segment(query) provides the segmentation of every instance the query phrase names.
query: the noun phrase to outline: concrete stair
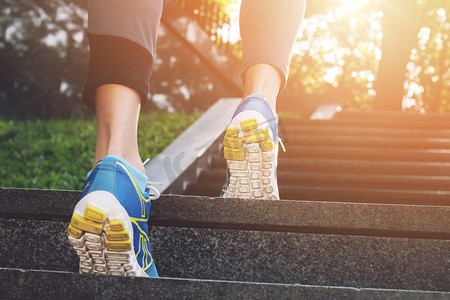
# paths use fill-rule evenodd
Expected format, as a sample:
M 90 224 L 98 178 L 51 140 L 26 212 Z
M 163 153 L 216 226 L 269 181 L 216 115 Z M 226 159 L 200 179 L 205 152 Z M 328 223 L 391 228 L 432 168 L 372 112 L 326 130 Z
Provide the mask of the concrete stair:
M 450 116 L 443 114 L 431 114 L 425 115 L 400 113 L 348 112 L 344 111 L 337 114 L 331 120 L 313 120 L 285 119 L 280 122 L 279 129 L 288 151 L 279 153 L 278 179 L 281 199 L 376 203 L 433 205 L 450 206 Z M 201 158 L 195 167 L 196 177 L 184 181 L 184 193 L 190 195 L 217 196 L 224 181 L 226 165 L 222 152 L 223 148 L 220 137 L 213 146 L 213 150 Z
M 444 115 L 379 114 L 342 112 L 330 120 L 285 120 L 279 125 L 289 152 L 280 154 L 278 175 L 282 201 L 268 201 L 212 198 L 220 191 L 225 170 L 219 127 L 212 129 L 218 138 L 205 144 L 199 132 L 217 112 L 211 111 L 177 140 L 157 162 L 164 162 L 181 157 L 190 161 L 165 187 L 165 195 L 153 202 L 150 222 L 152 250 L 161 278 L 127 278 L 78 274 L 78 259 L 66 239 L 66 229 L 73 209 L 81 192 L 0 188 L 0 299 L 18 298 L 23 299 L 97 298 L 114 299 L 134 298 L 177 299 L 357 299 L 450 299 L 450 118 Z M 161 172 L 167 171 L 165 163 L 156 164 L 149 169 Z M 195 150 L 181 154 L 178 145 L 186 145 Z M 201 149 L 201 157 L 196 156 L 195 149 Z M 181 192 L 185 195 L 169 195 Z M 196 137 L 190 145 L 191 136 Z
M 122 299 L 128 297 L 166 299 L 270 299 L 276 297 L 283 299 L 301 298 L 318 299 L 450 299 L 449 261 L 450 245 L 450 206 L 383 204 L 313 201 L 267 201 L 211 198 L 206 197 L 166 195 L 153 202 L 151 217 L 151 232 L 152 250 L 161 278 L 157 279 L 115 277 L 77 274 L 78 261 L 66 239 L 66 229 L 73 207 L 80 197 L 80 192 L 16 189 L 0 188 L 0 203 L 0 298 L 95 298 Z

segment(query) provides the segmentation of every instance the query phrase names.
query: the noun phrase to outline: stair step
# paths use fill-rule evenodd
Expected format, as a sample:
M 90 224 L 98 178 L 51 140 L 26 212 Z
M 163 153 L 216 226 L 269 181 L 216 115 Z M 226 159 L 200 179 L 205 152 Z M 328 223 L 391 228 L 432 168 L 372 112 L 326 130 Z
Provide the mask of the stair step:
M 346 136 L 336 135 L 334 136 L 326 135 L 290 134 L 288 141 L 282 140 L 288 149 L 293 146 L 315 146 L 338 147 L 354 147 L 377 148 L 382 148 L 389 149 L 393 148 L 408 149 L 450 149 L 450 138 L 420 138 L 400 137 L 356 136 Z
M 111 276 L 88 276 L 64 272 L 11 269 L 0 269 L 0 283 L 1 297 L 8 299 L 23 299 L 34 298 L 57 299 L 68 298 L 88 299 L 101 297 L 107 299 L 146 299 L 150 298 L 157 299 L 269 299 L 275 298 L 280 299 L 306 298 L 311 300 L 318 299 L 373 299 L 377 298 L 388 299 L 422 299 L 426 300 L 443 299 L 448 299 L 450 293 L 444 292 L 415 291 L 372 289 L 357 289 L 350 287 L 338 287 L 260 283 L 168 278 L 131 278 Z
M 150 239 L 153 253 L 160 276 L 200 280 L 218 280 L 325 286 L 348 286 L 357 288 L 448 291 L 448 252 L 450 248 L 450 207 L 319 202 L 307 201 L 265 201 L 164 195 L 161 199 L 154 201 L 152 207 Z M 63 272 L 58 274 L 88 281 L 101 280 L 102 276 L 79 276 L 65 272 L 77 272 L 77 259 L 66 240 L 66 229 L 73 205 L 69 204 L 80 196 L 79 192 L 46 191 L 41 195 L 40 190 L 0 189 L 0 268 L 50 270 Z M 44 204 L 50 199 L 55 203 L 63 202 L 55 208 L 57 215 L 52 215 L 52 207 Z M 47 276 L 49 272 L 25 273 L 19 276 Z M 52 285 L 60 282 L 50 279 L 44 283 Z M 23 282 L 37 285 L 34 278 Z M 126 282 L 127 278 L 117 279 L 104 279 Z M 14 287 L 6 289 L 10 293 L 18 290 Z M 7 270 L 10 277 L 16 271 Z M 59 287 L 49 291 L 61 292 Z
M 382 149 L 357 147 L 318 147 L 299 146 L 295 147 L 290 147 L 288 153 L 280 152 L 280 157 L 287 157 L 291 158 L 300 157 L 317 157 L 354 159 L 394 161 L 431 161 L 450 162 L 450 150 L 420 149 Z
M 320 147 L 298 146 L 288 147 L 288 152 L 279 152 L 279 159 L 288 158 L 315 158 L 338 159 L 366 160 L 389 161 L 407 161 L 430 162 L 450 162 L 450 150 L 436 150 L 432 149 L 428 150 L 420 149 L 388 149 L 345 147 Z M 214 158 L 223 159 L 221 153 L 213 154 Z
M 310 124 L 306 123 L 301 125 L 290 125 L 289 121 L 283 123 L 283 126 L 279 125 L 279 131 L 288 133 L 287 134 L 288 139 L 293 135 L 301 134 L 319 136 L 323 135 L 336 136 L 357 136 L 380 137 L 397 137 L 420 138 L 450 138 L 450 129 L 410 129 L 388 128 L 370 127 L 338 126 L 327 125 L 325 122 L 333 122 L 331 121 L 320 121 L 325 123 L 321 126 L 317 126 L 317 124 Z
M 434 191 L 432 190 L 450 191 L 450 176 L 428 176 L 406 175 L 386 175 L 364 174 L 342 173 L 338 174 L 319 172 L 305 172 L 277 171 L 278 184 L 286 186 L 287 185 L 294 186 L 300 183 L 305 186 L 353 187 L 360 188 L 375 188 L 396 189 L 425 190 Z M 203 184 L 218 183 L 224 180 L 225 173 L 224 170 L 206 170 L 201 171 L 198 178 L 198 183 Z
M 295 186 L 279 186 L 280 194 L 280 198 L 288 200 L 303 200 L 326 201 L 349 202 L 372 203 L 406 204 L 417 205 L 439 205 L 446 206 L 450 205 L 450 192 L 446 191 L 404 190 L 394 189 L 347 188 L 339 187 L 330 187 L 329 185 L 319 186 L 305 186 L 300 183 Z M 214 197 L 219 196 L 223 182 L 220 183 L 206 183 L 202 184 L 198 183 L 192 183 L 186 185 L 185 195 L 200 195 Z
M 400 231 L 405 237 L 410 233 L 419 232 L 424 235 L 430 234 L 434 239 L 440 234 L 447 236 L 450 231 L 450 206 L 434 206 L 375 204 L 336 202 L 298 201 L 274 200 L 230 199 L 192 196 L 162 195 L 159 199 L 152 202 L 151 215 L 150 219 L 152 224 L 157 226 L 182 225 L 198 227 L 207 225 L 212 228 L 223 228 L 234 229 L 237 225 L 242 229 L 280 230 L 288 228 L 292 231 L 307 231 L 311 229 L 333 234 L 359 232 L 381 232 L 385 235 L 390 236 Z M 0 217 L 5 219 L 42 220 L 68 222 L 72 215 L 73 208 L 79 199 L 81 192 L 75 191 L 0 188 Z M 278 212 L 268 214 L 268 210 Z M 48 201 L 53 204 L 47 206 Z
M 390 128 L 401 129 L 434 130 L 432 129 L 441 130 L 445 130 L 450 129 L 450 121 L 448 116 L 443 118 L 440 120 L 436 120 L 423 118 L 422 120 L 415 121 L 403 120 L 400 118 L 387 118 L 383 119 L 369 116 L 362 116 L 361 118 L 349 119 L 339 117 L 336 114 L 336 117 L 330 120 L 320 120 L 298 119 L 282 119 L 283 126 L 302 126 L 304 125 L 320 127 L 327 127 L 331 126 L 336 127 L 348 127 L 371 128 Z
M 426 114 L 407 112 L 401 112 L 379 111 L 358 111 L 344 110 L 339 112 L 335 115 L 335 119 L 344 120 L 350 120 L 358 122 L 367 120 L 380 122 L 389 121 L 403 122 L 403 123 L 416 125 L 417 124 L 423 124 L 430 125 L 442 123 L 448 126 L 439 126 L 442 128 L 448 128 L 450 120 L 450 115 L 445 113 L 426 113 Z
M 278 164 L 278 170 L 283 171 L 294 170 L 306 172 L 320 172 L 333 174 L 342 173 L 393 175 L 408 175 L 450 176 L 450 163 L 436 162 L 380 161 L 361 160 L 339 159 L 328 159 L 324 158 L 320 159 L 308 158 L 280 158 Z M 224 177 L 226 165 L 226 161 L 220 156 L 216 156 L 217 161 L 211 157 L 209 167 L 211 170 L 220 169 L 222 173 L 222 177 Z
M 449 240 L 324 234 L 211 228 L 164 226 L 152 226 L 150 233 L 153 254 L 160 276 L 166 277 L 256 282 L 293 283 L 333 286 L 351 286 L 367 288 L 422 289 L 445 291 L 448 287 L 448 267 L 446 263 L 450 246 Z M 0 262 L 1 267 L 27 269 L 49 269 L 59 271 L 77 272 L 77 259 L 65 238 L 68 222 L 56 221 L 0 219 L 1 230 L 8 233 L 2 236 L 2 247 Z

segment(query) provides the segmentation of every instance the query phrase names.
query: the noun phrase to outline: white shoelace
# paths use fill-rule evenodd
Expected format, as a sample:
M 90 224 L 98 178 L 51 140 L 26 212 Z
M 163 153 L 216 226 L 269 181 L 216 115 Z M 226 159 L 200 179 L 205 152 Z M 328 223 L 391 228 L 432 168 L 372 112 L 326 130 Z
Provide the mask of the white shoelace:
M 280 137 L 279 136 L 278 141 L 281 146 L 283 150 L 283 152 L 286 152 L 286 149 Z
M 159 198 L 160 197 L 160 193 L 158 189 L 153 186 L 155 184 L 162 184 L 162 182 L 151 182 L 150 179 L 147 183 L 146 188 L 147 189 L 151 190 L 153 193 L 154 194 L 150 194 L 150 191 L 149 194 L 150 200 L 155 200 Z M 143 163 L 144 167 L 150 160 L 150 158 L 147 158 Z
M 160 193 L 158 189 L 153 186 L 153 184 L 159 184 L 155 182 L 151 182 L 149 180 L 145 188 L 149 190 L 149 199 L 151 200 L 155 200 L 159 198 L 160 197 Z M 151 190 L 153 193 L 152 195 L 150 192 Z

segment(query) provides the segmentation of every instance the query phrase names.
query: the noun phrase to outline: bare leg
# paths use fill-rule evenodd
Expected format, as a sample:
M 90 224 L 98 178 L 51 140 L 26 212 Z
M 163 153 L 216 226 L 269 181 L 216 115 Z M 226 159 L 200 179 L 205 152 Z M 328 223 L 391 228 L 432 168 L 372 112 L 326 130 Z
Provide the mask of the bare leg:
M 99 87 L 96 92 L 97 131 L 97 141 L 95 157 L 95 163 L 106 156 L 111 155 L 119 156 L 126 160 L 138 170 L 144 174 L 145 172 L 138 150 L 137 137 L 138 119 L 141 106 L 141 101 L 139 93 L 127 86 L 115 84 L 107 84 Z
M 278 93 L 279 92 L 282 80 L 280 75 L 280 71 L 276 68 L 268 64 L 261 63 L 253 65 L 246 70 L 244 76 L 245 80 L 244 89 L 244 97 L 254 93 L 263 94 L 268 101 L 273 111 L 276 111 L 276 101 Z
M 242 76 L 244 80 L 244 97 L 252 93 L 262 94 L 268 100 L 273 111 L 275 111 L 277 94 L 284 89 L 287 80 L 292 48 L 305 10 L 305 0 L 285 0 L 281 1 L 265 0 L 242 0 L 240 14 L 240 26 L 242 41 L 243 52 L 242 65 Z

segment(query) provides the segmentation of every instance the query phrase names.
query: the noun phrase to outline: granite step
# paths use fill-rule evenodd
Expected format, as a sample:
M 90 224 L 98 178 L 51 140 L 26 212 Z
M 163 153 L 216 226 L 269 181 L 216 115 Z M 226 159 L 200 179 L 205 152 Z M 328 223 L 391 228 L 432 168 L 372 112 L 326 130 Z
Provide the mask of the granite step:
M 434 291 L 446 292 L 450 291 L 448 254 L 450 250 L 450 207 L 426 206 L 298 201 L 265 201 L 165 195 L 153 203 L 151 218 L 151 232 L 152 250 L 161 276 L 165 277 L 200 280 L 198 284 L 211 281 L 231 281 L 288 285 L 296 284 L 317 286 L 350 287 L 358 289 L 392 289 Z M 73 274 L 77 269 L 77 258 L 66 241 L 66 229 L 72 208 L 79 196 L 80 192 L 9 189 L 0 189 L 0 267 L 9 269 L 4 272 L 16 279 L 20 276 L 30 276 L 32 283 L 54 273 L 20 273 L 10 269 L 32 269 L 58 271 L 69 280 L 88 280 Z M 124 279 L 103 279 L 108 280 L 128 280 Z
M 401 189 L 405 190 L 444 191 L 450 191 L 450 176 L 433 176 L 411 175 L 364 174 L 352 173 L 346 173 L 342 172 L 338 174 L 325 172 L 318 172 L 284 171 L 280 167 L 281 171 L 277 172 L 278 184 L 285 185 L 294 186 L 299 184 L 312 187 L 321 186 L 350 188 L 354 187 L 359 188 Z M 199 184 L 207 184 L 219 182 L 224 179 L 225 170 L 218 169 L 214 170 L 203 169 L 199 171 L 198 180 Z
M 328 286 L 347 286 L 361 288 L 377 288 L 448 291 L 448 255 L 450 240 L 441 239 L 371 236 L 359 235 L 323 233 L 295 232 L 293 228 L 282 231 L 271 231 L 269 227 L 264 230 L 252 230 L 237 226 L 233 229 L 223 228 L 211 228 L 209 224 L 203 227 L 180 225 L 152 226 L 150 237 L 152 244 L 152 251 L 160 276 L 164 277 L 290 284 L 302 284 Z M 0 224 L 3 232 L 2 239 L 0 266 L 10 268 L 62 271 L 76 273 L 78 269 L 77 258 L 66 241 L 66 222 L 60 221 L 13 219 L 1 219 Z
M 330 187 L 329 185 L 317 186 L 302 185 L 302 183 L 297 183 L 296 186 L 283 185 L 279 185 L 280 195 L 281 199 L 292 200 L 329 201 L 340 202 L 376 203 L 397 204 L 424 205 L 433 205 L 446 206 L 450 205 L 450 192 L 446 191 L 428 191 L 407 189 L 409 190 L 392 189 L 356 188 Z M 221 182 L 211 183 L 187 183 L 184 194 L 187 195 L 196 195 L 201 194 L 205 196 L 214 197 L 219 196 L 223 183 L 223 179 Z
M 15 269 L 0 268 L 0 298 L 5 299 L 93 299 L 147 299 L 151 298 L 156 299 L 248 299 L 309 299 L 313 300 L 318 299 L 407 299 L 442 300 L 450 298 L 450 292 L 440 292 L 374 289 L 362 289 L 343 287 L 330 287 L 320 286 L 241 282 L 210 280 L 182 279 L 172 278 L 132 278 L 109 276 L 88 276 L 65 272 L 43 271 Z
M 283 126 L 279 125 L 279 129 L 287 134 L 288 139 L 298 134 L 302 134 L 318 136 L 326 135 L 331 136 L 356 136 L 379 137 L 397 137 L 420 138 L 450 138 L 450 129 L 419 129 L 391 128 L 369 127 L 361 127 L 356 124 L 352 126 L 342 126 L 330 125 L 334 120 L 322 121 L 322 125 L 319 126 L 318 123 L 311 120 L 299 125 L 295 125 L 295 120 L 291 126 L 291 120 L 287 120 L 282 123 Z
M 441 149 L 384 149 L 364 147 L 349 147 L 307 146 L 293 146 L 288 148 L 288 152 L 279 152 L 279 161 L 285 158 L 296 159 L 300 158 L 329 159 L 361 160 L 382 161 L 421 162 L 435 162 L 450 163 L 450 149 L 445 150 Z M 212 154 L 212 159 L 219 161 L 223 159 L 223 154 L 216 152 Z
M 383 149 L 367 147 L 342 147 L 322 146 L 295 146 L 289 148 L 289 151 L 280 153 L 280 158 L 286 157 L 291 158 L 301 157 L 316 158 L 351 159 L 356 160 L 372 160 L 395 161 L 425 161 L 450 162 L 450 149 Z
M 343 173 L 366 174 L 397 175 L 450 176 L 450 163 L 436 162 L 392 161 L 353 160 L 349 159 L 305 158 L 302 157 L 298 158 L 283 158 L 278 161 L 278 169 L 282 171 L 291 169 L 306 172 L 322 172 L 332 174 Z M 220 156 L 211 156 L 206 167 L 211 170 L 220 169 L 223 177 L 225 173 L 226 161 Z
M 283 144 L 290 149 L 291 147 L 304 146 L 350 147 L 381 148 L 389 149 L 393 148 L 406 149 L 450 149 L 450 138 L 435 138 L 423 137 L 417 138 L 394 136 L 395 137 L 355 135 L 354 136 L 342 135 L 319 135 L 302 133 L 302 134 L 289 135 L 289 139 Z
M 394 116 L 381 119 L 376 117 L 365 116 L 360 118 L 343 118 L 336 114 L 334 118 L 329 120 L 290 119 L 282 119 L 283 126 L 296 126 L 294 127 L 305 125 L 319 127 L 334 127 L 339 128 L 350 127 L 391 129 L 389 128 L 400 129 L 425 130 L 446 130 L 450 129 L 450 122 L 448 116 L 438 120 L 429 119 L 425 116 L 420 120 L 412 122 L 402 120 L 401 117 Z
M 409 125 L 413 125 L 417 126 L 422 125 L 434 126 L 438 125 L 439 128 L 450 128 L 450 115 L 445 113 L 426 113 L 424 114 L 408 112 L 373 111 L 343 110 L 335 114 L 334 118 L 340 120 L 347 120 L 355 122 L 370 121 L 376 121 L 381 123 L 387 121 L 393 121 Z

